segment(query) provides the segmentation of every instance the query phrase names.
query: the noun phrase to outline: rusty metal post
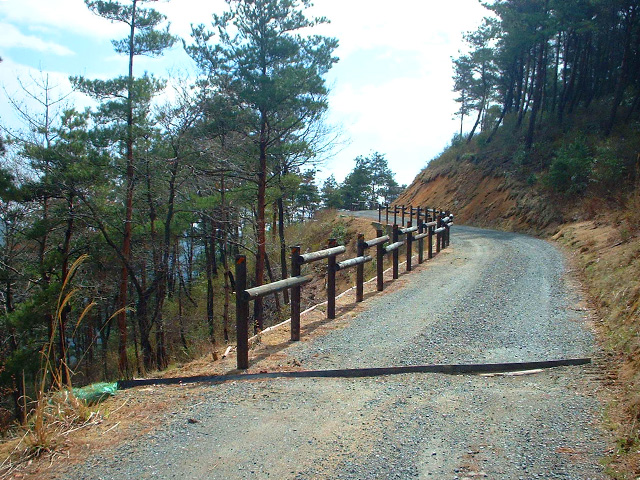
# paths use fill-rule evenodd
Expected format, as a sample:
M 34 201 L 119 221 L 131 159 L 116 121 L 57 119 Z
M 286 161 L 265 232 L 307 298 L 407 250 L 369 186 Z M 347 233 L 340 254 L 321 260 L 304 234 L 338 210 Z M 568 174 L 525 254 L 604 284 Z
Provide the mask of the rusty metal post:
M 433 257 L 433 237 L 434 227 L 429 225 L 428 230 L 428 259 L 432 259 Z
M 300 308 L 301 286 L 291 288 L 291 341 L 300 341 Z M 301 248 L 300 246 L 293 246 L 291 249 L 291 276 L 294 277 L 300 276 L 301 268 L 298 257 L 300 256 Z
M 236 328 L 237 350 L 237 369 L 244 370 L 249 367 L 248 348 L 248 330 L 249 302 L 245 295 L 247 276 L 246 256 L 242 255 L 236 255 L 236 276 L 235 280 L 236 294 Z
M 412 254 L 413 236 L 413 232 L 407 232 L 406 237 L 406 253 L 407 257 L 406 262 L 406 271 L 409 272 L 412 270 Z M 410 221 L 407 226 L 408 228 L 412 228 L 412 222 Z
M 328 257 L 327 298 L 328 303 L 327 306 L 327 319 L 335 319 L 336 285 L 336 256 L 334 255 Z M 329 239 L 328 244 L 328 248 L 332 248 L 338 245 L 336 239 Z
M 384 243 L 379 243 L 376 247 L 376 257 L 377 281 L 377 291 L 383 291 L 384 285 L 384 281 L 383 277 L 384 273 Z M 377 232 L 377 238 L 384 236 L 383 230 L 379 229 Z
M 364 271 L 364 264 L 359 264 L 356 268 L 356 302 L 362 302 L 363 300 Z M 364 238 L 364 234 L 360 233 L 357 236 L 357 257 L 361 257 L 364 256 L 365 250 Z
M 399 279 L 398 263 L 399 265 L 399 250 L 397 249 L 392 252 L 393 270 L 393 279 Z M 397 224 L 393 224 L 393 232 L 392 243 L 395 243 L 399 241 L 399 229 Z
M 424 262 L 424 238 L 421 237 L 418 242 L 418 263 L 421 264 Z M 424 233 L 424 223 L 420 221 L 420 215 L 418 218 L 418 228 L 419 226 L 418 233 L 420 235 Z

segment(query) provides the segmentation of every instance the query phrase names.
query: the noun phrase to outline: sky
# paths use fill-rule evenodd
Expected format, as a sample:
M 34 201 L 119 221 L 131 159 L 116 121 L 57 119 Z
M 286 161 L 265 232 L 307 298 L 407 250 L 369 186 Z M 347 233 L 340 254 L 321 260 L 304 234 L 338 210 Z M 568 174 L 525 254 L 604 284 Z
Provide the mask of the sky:
M 445 148 L 459 127 L 459 121 L 453 117 L 457 107 L 452 89 L 452 58 L 463 48 L 462 34 L 477 28 L 487 12 L 477 0 L 316 0 L 308 14 L 327 17 L 332 23 L 315 28 L 315 33 L 338 38 L 340 46 L 335 53 L 341 59 L 325 77 L 330 90 L 327 122 L 341 132 L 342 139 L 320 166 L 319 179 L 333 174 L 339 182 L 353 169 L 355 157 L 376 152 L 384 154 L 399 183 L 408 185 L 424 167 Z M 26 108 L 37 111 L 37 105 L 19 85 L 25 86 L 28 92 L 38 91 L 31 84 L 44 78 L 57 87 L 58 96 L 65 96 L 71 89 L 68 77 L 81 75 L 91 78 L 109 78 L 127 74 L 126 58 L 113 52 L 111 40 L 126 37 L 126 28 L 93 15 L 81 0 L 0 0 L 0 120 L 5 127 L 19 128 L 18 120 L 8 98 Z M 172 33 L 188 40 L 192 24 L 210 25 L 211 15 L 225 11 L 225 0 L 162 0 L 150 4 L 168 17 Z M 196 68 L 179 43 L 164 56 L 156 59 L 137 57 L 135 67 L 136 75 L 148 71 L 165 78 L 187 75 L 195 79 Z M 78 94 L 65 100 L 81 108 L 92 104 Z

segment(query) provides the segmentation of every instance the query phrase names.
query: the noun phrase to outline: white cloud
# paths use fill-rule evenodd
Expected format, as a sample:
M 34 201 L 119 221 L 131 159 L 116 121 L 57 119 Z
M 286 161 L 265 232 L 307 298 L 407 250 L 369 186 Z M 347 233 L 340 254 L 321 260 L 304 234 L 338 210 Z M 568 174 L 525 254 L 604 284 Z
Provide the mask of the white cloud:
M 452 42 L 459 42 L 461 32 L 475 29 L 486 11 L 476 0 L 449 0 L 442 2 L 419 0 L 399 0 L 390 5 L 387 0 L 316 0 L 313 14 L 326 16 L 331 20 L 331 24 L 323 27 L 323 33 L 340 39 L 339 55 L 344 58 L 357 50 L 377 48 L 382 46 L 403 51 L 422 51 L 426 48 L 436 48 Z
M 225 11 L 227 7 L 224 0 L 175 0 L 164 3 L 158 3 L 152 6 L 168 17 L 171 24 L 171 32 L 188 41 L 190 37 L 191 29 L 191 25 L 200 25 L 198 24 L 210 25 L 212 20 L 212 14 L 215 13 L 219 14 Z
M 47 53 L 52 53 L 61 56 L 67 56 L 74 55 L 73 51 L 66 47 L 52 42 L 45 41 L 38 37 L 21 33 L 19 29 L 9 23 L 0 22 L 0 31 L 4 32 L 0 38 L 0 47 L 7 49 L 10 48 L 24 48 Z
M 354 167 L 354 157 L 376 151 L 385 154 L 400 183 L 410 183 L 429 160 L 441 152 L 458 128 L 458 122 L 451 119 L 457 107 L 453 99 L 451 59 L 462 46 L 462 33 L 476 29 L 481 19 L 488 12 L 475 0 L 450 0 L 443 2 L 412 0 L 397 1 L 392 7 L 384 0 L 316 0 L 314 10 L 315 15 L 324 15 L 332 19 L 332 24 L 324 27 L 324 34 L 338 37 L 341 45 L 337 53 L 342 59 L 335 72 L 348 67 L 352 60 L 364 58 L 358 52 L 375 50 L 382 53 L 365 65 L 358 64 L 360 73 L 357 77 L 337 75 L 330 101 L 330 120 L 343 124 L 351 139 L 350 145 L 338 153 L 325 167 L 324 176 L 334 173 L 339 181 Z M 378 72 L 384 72 L 384 81 L 376 79 Z
M 386 155 L 390 165 L 400 183 L 409 183 L 425 165 L 427 161 L 439 153 L 455 131 L 456 123 L 451 120 L 454 104 L 450 84 L 446 78 L 435 84 L 426 77 L 394 78 L 388 82 L 357 89 L 348 84 L 337 88 L 331 97 L 330 120 L 337 122 L 343 120 L 346 131 L 350 134 L 352 143 L 327 165 L 327 169 L 341 179 L 353 168 L 353 159 L 359 155 L 366 155 L 372 151 L 377 151 Z
M 122 32 L 126 33 L 126 29 L 100 18 L 89 11 L 82 0 L 10 0 L 0 4 L 0 15 L 7 22 L 38 28 L 49 26 L 58 31 L 62 30 L 79 34 L 85 34 L 95 38 L 112 38 L 121 36 Z

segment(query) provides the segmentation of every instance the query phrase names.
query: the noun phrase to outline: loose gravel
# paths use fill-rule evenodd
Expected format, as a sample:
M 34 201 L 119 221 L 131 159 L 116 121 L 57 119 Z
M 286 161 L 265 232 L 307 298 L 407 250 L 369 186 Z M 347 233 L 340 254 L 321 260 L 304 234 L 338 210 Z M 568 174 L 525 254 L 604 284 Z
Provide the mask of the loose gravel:
M 600 460 L 605 455 L 609 439 L 599 424 L 602 413 L 596 367 L 564 367 L 523 376 L 455 376 L 415 374 L 361 379 L 315 379 L 238 382 L 202 387 L 206 397 L 189 400 L 181 411 L 168 414 L 166 423 L 137 441 L 95 455 L 60 478 L 107 479 L 412 479 L 606 479 Z M 550 360 L 593 355 L 594 339 L 578 292 L 570 286 L 563 255 L 546 241 L 526 236 L 455 226 L 452 237 L 452 249 L 432 260 L 427 267 L 408 275 L 405 288 L 367 300 L 366 310 L 342 329 L 290 347 L 284 352 L 308 369 L 375 367 L 437 363 L 475 363 Z

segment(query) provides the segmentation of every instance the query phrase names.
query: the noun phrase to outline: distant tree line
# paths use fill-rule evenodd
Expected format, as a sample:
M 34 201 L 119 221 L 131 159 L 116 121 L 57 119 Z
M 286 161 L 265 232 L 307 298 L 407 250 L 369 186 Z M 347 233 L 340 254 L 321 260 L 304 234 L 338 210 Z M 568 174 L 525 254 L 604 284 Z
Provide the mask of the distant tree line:
M 201 72 L 197 79 L 176 86 L 171 102 L 159 105 L 159 96 L 167 87 L 167 82 L 150 74 L 136 75 L 137 58 L 159 56 L 178 41 L 168 30 L 167 18 L 149 6 L 154 0 L 84 0 L 90 10 L 106 20 L 127 25 L 127 37 L 112 42 L 116 52 L 128 58 L 128 69 L 112 79 L 71 78 L 73 86 L 96 100 L 97 108 L 81 111 L 65 105 L 66 99 L 45 76 L 23 89 L 41 108 L 27 112 L 18 101 L 13 103 L 28 128 L 4 137 L 0 186 L 0 392 L 13 401 L 17 416 L 24 420 L 24 399 L 44 365 L 52 366 L 50 384 L 86 383 L 99 379 L 125 377 L 167 367 L 170 362 L 199 353 L 234 337 L 232 304 L 233 258 L 238 253 L 247 254 L 254 273 L 252 285 L 287 277 L 285 225 L 311 215 L 320 201 L 314 181 L 319 155 L 334 139 L 323 121 L 328 94 L 323 77 L 335 62 L 336 39 L 306 33 L 328 19 L 307 17 L 308 0 L 226 0 L 227 10 L 207 25 L 197 25 L 184 45 Z M 253 320 L 257 329 L 263 328 L 266 314 L 273 313 L 286 297 L 254 304 Z M 276 247 L 267 252 L 267 236 Z
M 608 136 L 616 125 L 640 117 L 640 5 L 634 0 L 597 1 L 591 0 L 496 0 L 484 4 L 492 13 L 477 30 L 464 36 L 468 47 L 454 62 L 454 81 L 461 123 L 460 136 L 462 136 L 465 117 L 473 118 L 473 125 L 467 137 L 469 142 L 480 129 L 485 132 L 486 141 L 490 142 L 505 118 L 511 118 L 513 128 L 524 131 L 525 148 L 530 149 L 534 142 L 537 128 L 543 122 L 555 121 L 561 124 L 591 109 L 599 113 L 598 127 Z
M 343 182 L 339 184 L 333 175 L 327 178 L 322 185 L 321 194 L 323 205 L 328 208 L 336 208 L 351 209 L 354 204 L 374 209 L 380 204 L 388 204 L 392 202 L 406 189 L 406 185 L 400 185 L 396 182 L 394 173 L 392 172 L 384 155 L 376 152 L 366 156 L 360 156 L 355 159 L 356 166 L 345 178 Z

